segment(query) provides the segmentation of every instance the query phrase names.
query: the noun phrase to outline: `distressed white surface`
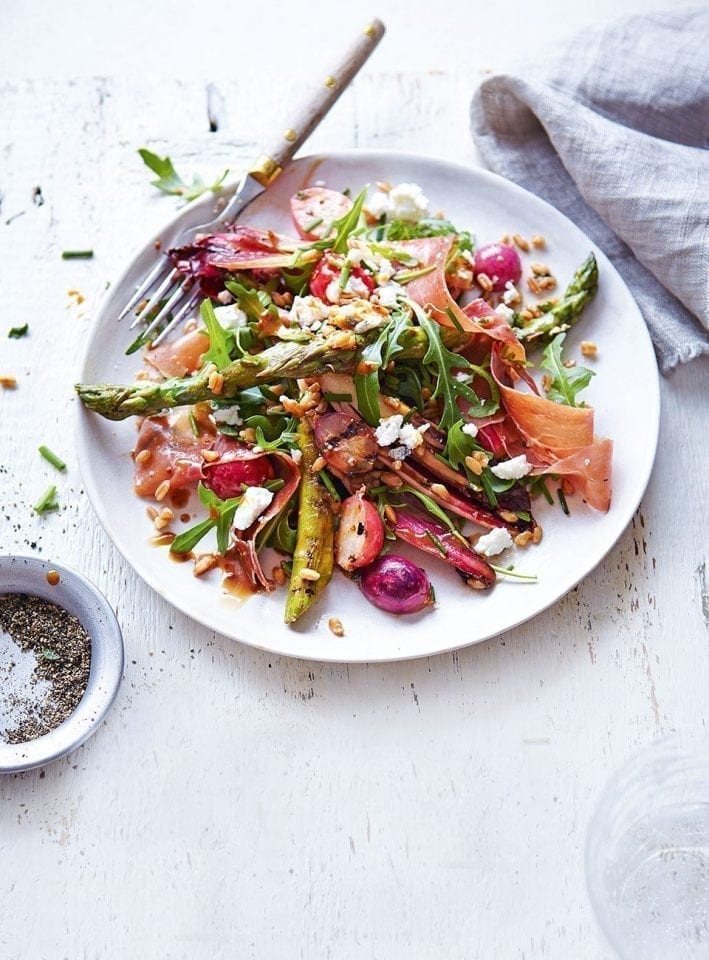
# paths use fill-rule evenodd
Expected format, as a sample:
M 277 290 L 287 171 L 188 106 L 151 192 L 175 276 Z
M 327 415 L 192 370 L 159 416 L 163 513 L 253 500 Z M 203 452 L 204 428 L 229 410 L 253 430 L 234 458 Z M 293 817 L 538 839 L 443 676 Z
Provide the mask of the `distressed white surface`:
M 107 722 L 92 740 L 67 760 L 33 773 L 0 779 L 0 956 L 5 960 L 48 958 L 347 958 L 481 960 L 610 960 L 587 905 L 582 860 L 584 833 L 593 803 L 608 775 L 630 752 L 663 732 L 704 722 L 709 669 L 704 572 L 707 526 L 704 488 L 707 462 L 707 361 L 679 370 L 664 386 L 660 457 L 645 502 L 615 551 L 578 589 L 535 621 L 492 642 L 429 660 L 372 667 L 323 665 L 275 658 L 212 635 L 175 612 L 141 583 L 108 542 L 81 491 L 71 437 L 71 387 L 94 299 L 128 256 L 169 215 L 171 202 L 153 191 L 133 151 L 142 144 L 171 154 L 179 168 L 214 171 L 251 156 L 270 116 L 243 96 L 244 80 L 220 84 L 226 109 L 220 131 L 207 133 L 204 86 L 194 80 L 155 86 L 113 81 L 8 82 L 2 85 L 0 256 L 4 310 L 0 324 L 0 373 L 18 375 L 19 388 L 0 395 L 0 549 L 54 556 L 83 570 L 107 593 L 122 623 L 127 649 L 126 679 Z M 475 159 L 465 119 L 474 70 L 432 75 L 382 73 L 364 74 L 308 147 L 382 146 L 416 150 L 465 162 Z M 30 507 L 49 482 L 57 481 L 61 513 L 36 519 Z M 44 441 L 69 462 L 67 477 L 57 475 L 35 452 Z M 94 246 L 93 262 L 61 262 L 61 249 Z M 9 342 L 4 328 L 28 320 L 31 336 Z M 81 308 L 68 306 L 70 288 L 89 297 Z M 45 205 L 32 205 L 34 186 L 41 184 Z

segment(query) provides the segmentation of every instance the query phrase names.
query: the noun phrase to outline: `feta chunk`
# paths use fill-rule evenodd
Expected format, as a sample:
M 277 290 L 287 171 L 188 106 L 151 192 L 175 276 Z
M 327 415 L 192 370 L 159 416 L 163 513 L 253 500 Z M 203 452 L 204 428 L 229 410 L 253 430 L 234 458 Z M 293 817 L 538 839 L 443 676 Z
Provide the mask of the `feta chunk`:
M 467 423 L 461 428 L 463 433 L 473 438 L 477 436 L 478 432 L 478 427 L 473 423 Z
M 390 214 L 393 218 L 413 222 L 417 222 L 428 214 L 429 203 L 419 185 L 410 183 L 402 183 L 392 188 L 388 195 L 390 207 Z
M 378 426 L 374 432 L 379 446 L 386 447 L 398 442 L 397 452 L 390 451 L 394 459 L 403 459 L 409 453 L 423 444 L 423 435 L 430 425 L 424 424 L 418 428 L 410 423 L 405 423 L 402 414 L 395 414 L 385 418 L 381 418 Z M 398 451 L 404 450 L 403 456 Z
M 428 214 L 429 208 L 429 202 L 419 185 L 411 183 L 402 183 L 392 188 L 388 194 L 378 190 L 367 200 L 366 209 L 371 216 L 378 219 L 385 213 L 390 219 L 397 219 L 412 222 L 417 222 Z
M 238 530 L 246 530 L 258 519 L 270 504 L 273 499 L 274 493 L 265 488 L 257 486 L 250 486 L 244 493 L 241 501 L 234 514 L 233 526 Z
M 242 424 L 243 420 L 240 414 L 239 404 L 235 404 L 227 408 L 213 407 L 212 415 L 216 423 L 221 424 L 225 424 L 231 426 L 238 426 Z
M 320 328 L 322 322 L 329 316 L 329 307 L 320 299 L 311 295 L 303 297 L 295 296 L 289 316 L 290 321 L 305 329 L 314 331 Z
M 406 296 L 406 289 L 400 284 L 392 280 L 389 280 L 375 290 L 379 303 L 386 307 L 394 307 L 399 296 Z
M 526 456 L 524 454 L 490 467 L 492 473 L 501 480 L 516 480 L 526 476 L 532 470 L 532 466 L 527 460 Z
M 233 330 L 246 326 L 248 321 L 247 314 L 235 304 L 230 304 L 213 308 L 217 319 L 222 327 Z
M 399 432 L 403 423 L 403 417 L 400 413 L 385 418 L 381 418 L 378 426 L 375 430 L 375 436 L 379 445 L 384 447 L 389 446 L 399 440 Z
M 365 282 L 361 278 L 354 276 L 350 276 L 348 279 L 344 289 L 345 292 L 366 300 L 369 296 L 369 288 Z
M 495 309 L 495 313 L 506 321 L 511 326 L 514 318 L 514 311 L 503 302 L 498 305 Z
M 505 528 L 494 528 L 488 533 L 480 537 L 477 541 L 474 548 L 476 552 L 484 556 L 489 557 L 495 556 L 513 545 L 513 541 L 509 531 Z
M 390 206 L 389 195 L 381 191 L 376 191 L 366 202 L 366 208 L 372 217 L 378 219 L 384 214 L 389 212 Z
M 428 423 L 416 428 L 412 423 L 406 423 L 399 429 L 399 439 L 409 451 L 413 451 L 423 444 L 423 435 L 429 427 Z

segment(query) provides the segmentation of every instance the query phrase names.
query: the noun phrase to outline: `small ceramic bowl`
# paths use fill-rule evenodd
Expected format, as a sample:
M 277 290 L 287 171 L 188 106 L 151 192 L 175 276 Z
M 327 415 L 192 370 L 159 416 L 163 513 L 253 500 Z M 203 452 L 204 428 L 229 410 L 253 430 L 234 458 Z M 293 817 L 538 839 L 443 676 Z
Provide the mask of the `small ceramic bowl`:
M 91 656 L 90 673 L 85 693 L 74 711 L 63 723 L 47 734 L 30 741 L 12 745 L 0 742 L 0 774 L 21 772 L 47 764 L 72 752 L 91 736 L 102 722 L 116 695 L 123 674 L 124 650 L 121 631 L 113 611 L 105 597 L 82 575 L 54 561 L 22 556 L 0 556 L 0 594 L 14 593 L 31 594 L 55 603 L 77 617 L 91 639 Z M 60 576 L 55 586 L 46 579 L 51 570 Z

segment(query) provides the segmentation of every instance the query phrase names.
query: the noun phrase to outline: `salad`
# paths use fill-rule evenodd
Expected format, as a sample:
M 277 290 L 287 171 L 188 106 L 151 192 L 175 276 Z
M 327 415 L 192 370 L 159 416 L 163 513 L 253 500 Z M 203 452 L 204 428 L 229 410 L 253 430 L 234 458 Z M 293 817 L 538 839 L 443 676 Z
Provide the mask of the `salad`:
M 182 281 L 204 296 L 198 312 L 175 338 L 152 348 L 142 335 L 127 352 L 143 349 L 144 366 L 133 385 L 77 385 L 79 397 L 86 407 L 109 419 L 139 418 L 134 454 L 136 494 L 150 501 L 148 515 L 174 559 L 191 561 L 196 577 L 218 568 L 224 585 L 243 594 L 285 588 L 285 622 L 293 623 L 316 602 L 337 570 L 371 603 L 392 614 L 411 614 L 436 605 L 432 578 L 441 563 L 456 569 L 463 589 L 489 590 L 498 579 L 529 581 L 536 577 L 516 570 L 522 552 L 542 540 L 532 503 L 541 496 L 567 513 L 575 496 L 600 512 L 610 506 L 612 441 L 594 436 L 594 412 L 579 396 L 595 374 L 564 353 L 564 338 L 596 291 L 599 271 L 591 253 L 561 292 L 550 268 L 534 260 L 546 246 L 543 237 L 508 236 L 476 246 L 474 235 L 432 212 L 421 188 L 414 184 L 382 185 L 354 196 L 317 185 L 297 192 L 289 201 L 295 236 L 238 224 L 167 253 Z M 399 543 L 416 548 L 420 563 L 398 552 Z M 597 347 L 584 341 L 580 352 L 593 359 Z

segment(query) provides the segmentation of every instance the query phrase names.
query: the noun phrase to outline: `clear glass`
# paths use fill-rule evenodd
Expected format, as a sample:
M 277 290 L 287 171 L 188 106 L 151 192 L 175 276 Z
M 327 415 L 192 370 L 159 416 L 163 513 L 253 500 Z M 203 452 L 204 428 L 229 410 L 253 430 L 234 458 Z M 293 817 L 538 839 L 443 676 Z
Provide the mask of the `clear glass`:
M 709 960 L 709 737 L 666 738 L 635 757 L 610 780 L 602 795 L 588 831 L 586 849 L 586 876 L 590 896 L 600 926 L 623 960 Z

